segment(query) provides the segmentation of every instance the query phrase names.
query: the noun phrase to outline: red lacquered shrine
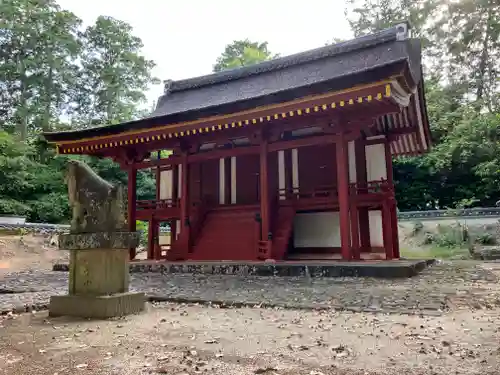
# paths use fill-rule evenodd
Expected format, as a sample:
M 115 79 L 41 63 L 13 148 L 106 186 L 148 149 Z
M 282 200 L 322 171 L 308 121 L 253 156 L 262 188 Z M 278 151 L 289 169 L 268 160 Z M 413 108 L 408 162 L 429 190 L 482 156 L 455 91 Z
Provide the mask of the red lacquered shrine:
M 396 204 L 392 173 L 392 157 L 418 154 L 429 150 L 430 140 L 422 77 L 420 40 L 410 38 L 407 23 L 371 35 L 254 65 L 181 81 L 167 81 L 155 111 L 147 118 L 125 123 L 75 131 L 44 134 L 48 141 L 55 144 L 60 154 L 80 154 L 112 158 L 128 171 L 129 230 L 135 230 L 136 220 L 149 221 L 148 259 L 207 261 L 234 260 L 242 261 L 302 259 L 398 259 L 399 255 Z M 139 202 L 136 197 L 136 171 L 145 167 L 155 171 L 157 184 L 156 200 Z M 171 230 L 170 244 L 160 244 L 159 224 L 163 222 L 169 223 Z

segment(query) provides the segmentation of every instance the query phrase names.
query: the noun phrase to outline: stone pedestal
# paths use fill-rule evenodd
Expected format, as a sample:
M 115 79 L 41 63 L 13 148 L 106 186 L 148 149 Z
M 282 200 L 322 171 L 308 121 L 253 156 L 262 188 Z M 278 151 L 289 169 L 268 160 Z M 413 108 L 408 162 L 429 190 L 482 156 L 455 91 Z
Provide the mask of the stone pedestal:
M 65 296 L 51 296 L 49 310 L 49 316 L 74 316 L 86 318 L 108 318 L 141 312 L 145 306 L 145 298 L 144 293 L 129 293 L 129 248 L 138 246 L 139 240 L 139 233 L 133 232 L 114 232 L 112 233 L 94 233 L 64 234 L 59 237 L 59 248 L 70 251 L 69 276 L 69 294 Z

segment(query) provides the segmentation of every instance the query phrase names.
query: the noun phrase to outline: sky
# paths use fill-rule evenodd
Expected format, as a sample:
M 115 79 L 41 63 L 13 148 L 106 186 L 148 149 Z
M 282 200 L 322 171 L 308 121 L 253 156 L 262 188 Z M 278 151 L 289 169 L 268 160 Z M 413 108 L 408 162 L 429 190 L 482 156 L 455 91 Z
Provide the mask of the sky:
M 252 41 L 267 42 L 270 52 L 286 55 L 322 46 L 334 38 L 351 38 L 349 27 L 344 15 L 344 0 L 257 0 L 247 1 L 211 0 L 142 0 L 138 1 L 126 0 L 57 0 L 62 8 L 72 11 L 87 25 L 93 23 L 99 15 L 109 16 L 128 22 L 133 28 L 134 34 L 142 39 L 144 46 L 143 52 L 146 57 L 156 62 L 155 75 L 162 80 L 170 79 L 174 80 L 209 74 L 217 58 L 223 51 L 226 45 L 233 41 L 247 38 Z M 153 102 L 163 91 L 162 84 L 151 89 L 147 96 L 149 102 Z

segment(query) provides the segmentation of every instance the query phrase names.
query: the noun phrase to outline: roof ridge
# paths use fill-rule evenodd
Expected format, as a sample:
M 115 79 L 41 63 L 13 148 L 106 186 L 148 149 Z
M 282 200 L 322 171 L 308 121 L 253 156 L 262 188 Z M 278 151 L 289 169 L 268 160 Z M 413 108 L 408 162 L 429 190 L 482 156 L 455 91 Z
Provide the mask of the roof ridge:
M 247 66 L 201 76 L 174 81 L 175 80 L 164 80 L 164 97 L 171 93 L 188 90 L 210 85 L 222 83 L 248 77 L 250 76 L 282 69 L 292 65 L 297 65 L 324 58 L 347 53 L 361 49 L 393 41 L 406 39 L 408 36 L 409 25 L 406 21 L 391 27 L 383 30 L 346 41 L 309 50 Z

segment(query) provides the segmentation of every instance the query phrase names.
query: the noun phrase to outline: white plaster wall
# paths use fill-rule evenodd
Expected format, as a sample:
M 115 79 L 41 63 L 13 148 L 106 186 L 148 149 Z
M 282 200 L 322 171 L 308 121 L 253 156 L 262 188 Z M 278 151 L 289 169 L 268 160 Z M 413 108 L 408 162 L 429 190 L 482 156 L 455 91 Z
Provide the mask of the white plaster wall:
M 171 170 L 160 171 L 160 182 L 159 180 L 160 186 L 160 199 L 172 199 L 173 187 L 173 171 Z
M 237 161 L 236 157 L 231 157 L 231 173 L 230 171 L 231 177 L 231 204 L 236 204 L 237 190 L 237 174 L 236 176 L 237 170 Z
M 340 237 L 339 214 L 338 212 L 317 212 L 315 213 L 309 213 L 297 214 L 294 219 L 294 246 L 299 248 L 302 247 L 341 247 Z
M 219 159 L 219 204 L 224 204 L 225 202 L 225 167 L 224 158 Z
M 319 212 L 317 213 L 305 213 L 296 215 L 294 221 L 294 246 L 298 248 L 303 247 L 341 247 L 339 212 Z M 376 247 L 382 247 L 383 243 L 382 220 L 381 211 L 369 211 L 370 239 L 371 246 Z
M 375 144 L 373 145 L 367 145 L 366 148 L 367 177 L 367 181 L 374 181 L 388 178 L 387 177 L 387 174 L 385 156 L 385 144 Z
M 296 149 L 292 149 L 292 187 L 295 193 L 296 192 L 297 192 L 299 188 L 299 164 L 298 160 L 299 156 L 298 149 L 294 148 Z
M 182 221 L 178 220 L 176 222 L 176 235 L 175 237 L 177 240 L 181 231 L 181 222 Z
M 367 176 L 367 181 L 375 181 L 387 178 L 387 173 L 385 157 L 385 143 L 369 145 L 366 148 Z M 380 210 L 375 211 L 369 211 L 370 241 L 372 246 L 378 247 L 383 245 L 382 214 Z
M 284 150 L 280 150 L 279 152 L 278 150 L 278 186 L 279 190 L 281 190 L 285 189 L 285 165 Z M 281 200 L 282 200 L 286 198 L 287 197 L 279 195 Z
M 369 211 L 369 217 L 370 239 L 370 245 L 373 247 L 383 247 L 383 241 L 382 218 L 382 214 L 380 210 L 376 210 L 374 211 Z
M 178 166 L 178 179 L 177 198 L 181 198 L 182 192 L 182 164 L 181 164 L 179 165 Z
M 355 147 L 355 142 L 351 140 L 348 144 L 348 151 L 349 171 L 349 182 L 352 183 L 356 182 L 356 168 Z
M 159 237 L 158 242 L 159 240 L 159 245 L 170 245 L 171 243 L 171 238 L 170 233 L 162 233 Z

